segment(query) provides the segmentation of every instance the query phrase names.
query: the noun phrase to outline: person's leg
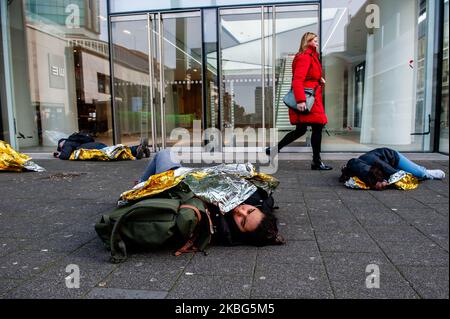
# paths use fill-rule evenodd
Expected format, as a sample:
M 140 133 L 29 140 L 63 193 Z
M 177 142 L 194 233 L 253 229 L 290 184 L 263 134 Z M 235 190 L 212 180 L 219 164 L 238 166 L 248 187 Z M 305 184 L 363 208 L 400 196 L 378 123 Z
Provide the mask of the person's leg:
M 440 170 L 428 170 L 424 167 L 417 164 L 410 160 L 398 151 L 399 161 L 397 168 L 406 172 L 410 173 L 416 177 L 420 179 L 441 179 L 445 178 L 445 173 Z
M 332 167 L 327 165 L 322 162 L 321 157 L 321 153 L 322 133 L 324 125 L 320 124 L 312 124 L 311 127 L 312 127 L 311 144 L 313 151 L 313 161 L 311 165 L 311 169 L 314 170 L 332 170 Z
M 296 129 L 292 131 L 285 135 L 278 145 L 271 149 L 269 150 L 277 150 L 278 153 L 281 149 L 290 144 L 305 134 L 307 130 L 307 125 L 303 124 L 298 124 L 297 126 L 296 124 Z
M 156 162 L 155 174 L 158 174 L 163 172 L 181 167 L 181 164 L 179 160 L 175 157 L 174 153 L 167 149 L 165 149 L 158 152 L 158 158 Z
M 145 181 L 147 181 L 150 177 L 151 176 L 156 174 L 156 166 L 158 159 L 159 153 L 155 153 L 155 154 L 153 158 L 148 165 L 143 174 L 138 181 L 139 183 Z
M 311 140 L 311 144 L 313 151 L 313 162 L 317 163 L 321 161 L 321 151 L 322 135 L 323 125 L 319 124 L 313 124 L 312 126 L 311 124 L 312 130 Z
M 399 157 L 399 162 L 397 168 L 406 172 L 410 173 L 416 177 L 422 179 L 426 179 L 427 175 L 426 168 L 417 164 L 413 162 L 407 158 L 402 154 L 398 151 L 397 153 Z

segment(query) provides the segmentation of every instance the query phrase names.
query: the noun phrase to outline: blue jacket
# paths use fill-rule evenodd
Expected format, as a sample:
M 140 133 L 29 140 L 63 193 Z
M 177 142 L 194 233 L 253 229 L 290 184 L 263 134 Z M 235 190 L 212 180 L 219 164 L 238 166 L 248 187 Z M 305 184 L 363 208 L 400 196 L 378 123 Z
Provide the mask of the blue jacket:
M 387 178 L 400 170 L 398 168 L 399 158 L 398 152 L 392 149 L 386 148 L 377 148 L 360 156 L 359 158 L 354 158 L 348 161 L 347 166 L 347 174 L 350 176 L 356 176 L 364 182 L 367 182 L 367 176 L 371 167 L 377 162 L 382 168 Z

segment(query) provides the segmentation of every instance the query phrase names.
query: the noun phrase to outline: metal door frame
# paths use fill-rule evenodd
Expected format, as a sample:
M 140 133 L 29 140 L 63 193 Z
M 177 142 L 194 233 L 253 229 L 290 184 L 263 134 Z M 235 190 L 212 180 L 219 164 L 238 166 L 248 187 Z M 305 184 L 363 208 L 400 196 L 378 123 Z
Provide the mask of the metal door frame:
M 111 16 L 109 23 L 110 30 L 112 30 L 113 23 L 123 21 L 138 21 L 147 20 L 148 61 L 149 71 L 149 104 L 151 115 L 151 145 L 154 151 L 166 148 L 166 107 L 165 83 L 164 72 L 164 27 L 163 18 L 173 18 L 193 16 L 200 18 L 202 24 L 202 18 L 201 9 L 196 10 L 186 10 L 174 12 L 147 12 L 146 14 L 124 15 Z M 114 83 L 115 79 L 114 72 L 114 41 L 112 33 L 110 31 L 110 65 L 111 83 L 112 91 L 111 91 L 113 115 L 114 139 L 114 143 L 120 142 L 120 129 L 117 118 L 116 96 Z M 160 67 L 159 72 L 160 77 L 159 82 L 155 81 L 155 66 L 153 62 L 153 53 L 156 53 Z M 159 87 L 159 110 L 161 114 L 160 124 L 158 122 L 155 115 L 157 107 L 155 89 Z M 157 34 L 157 44 L 153 40 L 153 33 Z M 157 31 L 154 30 L 153 23 L 156 22 Z M 202 87 L 206 83 L 202 77 Z M 202 114 L 206 106 L 202 104 Z M 159 126 L 161 128 L 159 137 L 158 130 Z M 156 139 L 161 138 L 160 144 Z M 141 129 L 141 138 L 143 133 Z

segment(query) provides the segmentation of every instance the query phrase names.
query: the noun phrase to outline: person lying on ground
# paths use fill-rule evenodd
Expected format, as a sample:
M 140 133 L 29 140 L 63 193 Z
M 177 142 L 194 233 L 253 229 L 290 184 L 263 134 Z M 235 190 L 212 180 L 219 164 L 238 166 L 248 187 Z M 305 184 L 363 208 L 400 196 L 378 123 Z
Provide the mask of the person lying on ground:
M 389 185 L 388 181 L 391 176 L 401 171 L 411 174 L 419 180 L 434 179 L 445 179 L 445 174 L 442 170 L 436 169 L 428 169 L 413 162 L 398 151 L 388 148 L 377 148 L 360 156 L 359 158 L 354 158 L 348 161 L 346 165 L 342 169 L 342 174 L 340 178 L 340 182 L 347 182 L 350 178 L 357 177 L 371 189 L 380 190 L 386 189 Z
M 101 150 L 109 146 L 103 143 L 97 142 L 91 136 L 81 133 L 74 133 L 67 138 L 59 139 L 57 147 L 57 152 L 53 152 L 53 156 L 62 160 L 69 160 L 73 152 L 80 149 L 93 150 Z M 139 159 L 143 158 L 144 156 L 149 157 L 150 156 L 150 152 L 148 148 L 148 139 L 142 139 L 141 143 L 138 145 L 130 147 L 131 154 L 136 158 Z
M 217 230 L 214 237 L 216 243 L 223 245 L 233 245 L 239 243 L 257 245 L 283 244 L 284 240 L 282 236 L 278 234 L 277 219 L 273 214 L 274 204 L 273 197 L 269 195 L 261 189 L 257 189 L 249 198 L 229 212 L 221 212 L 218 206 L 210 203 L 206 203 L 211 214 L 214 226 Z M 143 175 L 139 178 L 138 183 L 146 182 L 151 176 L 182 167 L 181 163 L 177 160 L 171 151 L 166 149 L 156 153 L 154 157 L 149 163 L 146 168 Z
M 274 178 L 255 172 L 252 164 L 231 164 L 201 169 L 182 168 L 179 162 L 175 161 L 168 150 L 157 152 L 140 179 L 141 183 L 131 190 L 122 194 L 119 207 L 108 215 L 104 215 L 96 227 L 97 233 L 111 252 L 113 262 L 121 262 L 126 259 L 127 251 L 136 246 L 146 249 L 165 247 L 167 243 L 175 243 L 178 248 L 176 255 L 194 251 L 203 251 L 209 243 L 228 246 L 243 245 L 263 246 L 284 244 L 285 240 L 278 232 L 277 219 L 272 211 L 276 208 L 270 191 L 279 184 Z M 179 201 L 180 205 L 174 217 L 165 218 L 160 216 L 154 222 L 152 218 L 168 210 L 169 202 Z M 181 227 L 189 218 L 189 225 L 198 224 L 193 232 L 186 232 L 193 227 Z M 166 224 L 175 219 L 176 221 L 170 231 L 165 231 Z M 190 208 L 197 212 L 185 215 L 185 210 Z M 180 238 L 189 239 L 185 246 Z M 251 178 L 260 178 L 252 183 Z M 120 204 L 126 198 L 126 203 Z

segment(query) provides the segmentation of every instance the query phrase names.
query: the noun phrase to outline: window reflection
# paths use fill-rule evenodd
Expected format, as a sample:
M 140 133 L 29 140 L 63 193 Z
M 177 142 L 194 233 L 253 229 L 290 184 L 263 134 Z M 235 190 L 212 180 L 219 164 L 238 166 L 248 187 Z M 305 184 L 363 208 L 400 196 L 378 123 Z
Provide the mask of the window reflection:
M 382 145 L 393 145 L 398 150 L 420 151 L 424 150 L 424 133 L 428 128 L 428 112 L 425 106 L 425 96 L 426 56 L 428 33 L 426 14 L 426 0 L 412 1 L 408 0 L 375 2 L 360 0 L 340 6 L 334 1 L 324 0 L 322 12 L 322 46 L 323 64 L 327 82 L 325 89 L 325 105 L 329 121 L 327 127 L 331 136 L 324 136 L 324 149 L 330 151 L 362 151 Z M 375 4 L 379 10 L 379 26 L 372 27 L 368 22 L 368 16 L 375 11 L 365 12 L 369 4 Z
M 106 1 L 94 0 L 56 1 L 52 0 L 23 0 L 8 2 L 8 12 L 9 16 L 14 98 L 18 145 L 23 150 L 52 150 L 59 138 L 65 137 L 76 131 L 83 131 L 91 134 L 104 143 L 112 143 L 112 129 L 109 80 L 109 57 L 108 34 L 106 19 Z

